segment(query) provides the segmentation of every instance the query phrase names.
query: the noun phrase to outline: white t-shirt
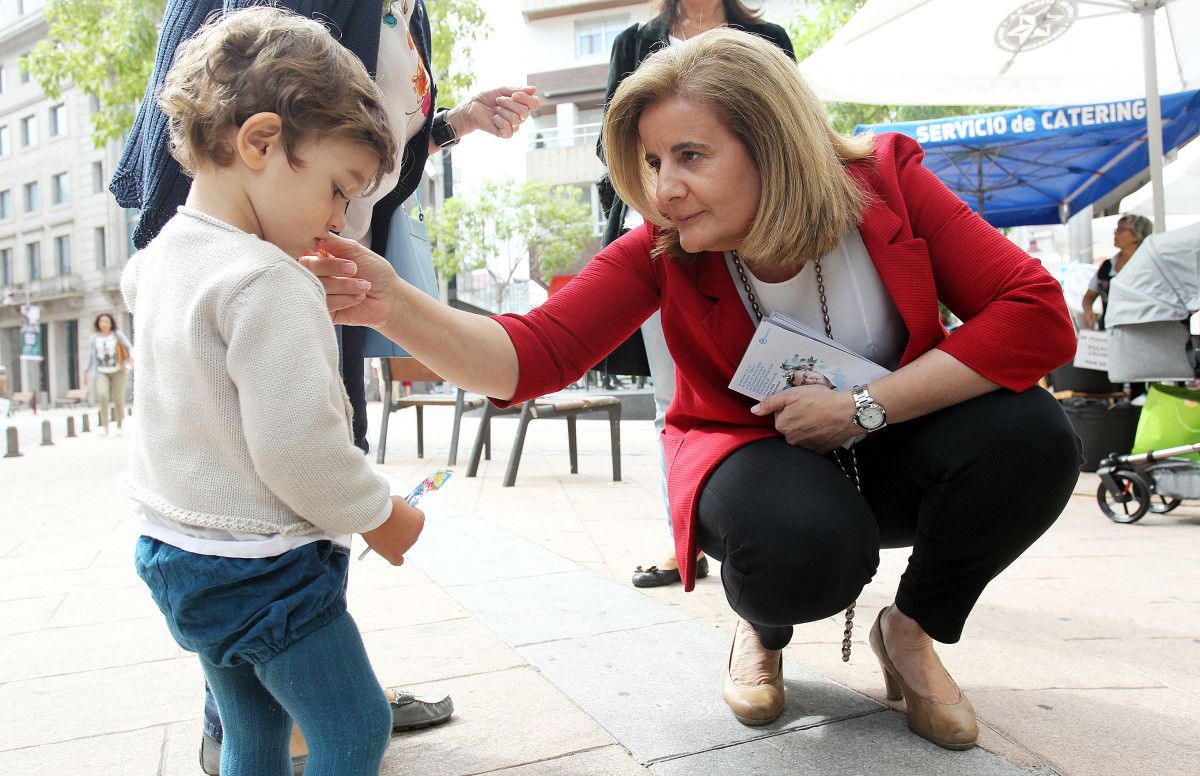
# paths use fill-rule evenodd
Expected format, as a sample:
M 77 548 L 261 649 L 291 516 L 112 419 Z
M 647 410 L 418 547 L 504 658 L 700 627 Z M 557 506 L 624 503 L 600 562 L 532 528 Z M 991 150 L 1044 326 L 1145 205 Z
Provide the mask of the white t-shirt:
M 118 340 L 115 332 L 106 336 L 97 334 L 94 340 L 96 369 L 100 374 L 115 374 L 121 369 L 117 356 L 117 346 Z
M 851 350 L 890 370 L 897 369 L 908 339 L 907 329 L 878 272 L 862 240 L 859 230 L 855 227 L 842 236 L 835 248 L 822 258 L 821 267 L 833 338 Z M 768 283 L 756 278 L 743 261 L 743 265 L 764 317 L 777 310 L 824 333 L 825 327 L 813 262 L 808 262 L 796 276 L 780 283 Z M 726 252 L 726 262 L 734 282 L 745 302 L 744 289 L 730 254 Z
M 404 169 L 404 150 L 407 142 L 419 132 L 433 107 L 429 75 L 425 68 L 418 42 L 409 33 L 409 23 L 416 3 L 411 0 L 403 5 L 399 2 L 392 4 L 397 24 L 392 28 L 380 20 L 381 27 L 376 82 L 383 93 L 384 103 L 391 124 L 398 133 L 394 170 L 385 176 L 370 195 L 353 199 L 347 210 L 345 227 L 341 236 L 363 242 L 369 233 L 372 210 L 375 204 L 395 189 Z

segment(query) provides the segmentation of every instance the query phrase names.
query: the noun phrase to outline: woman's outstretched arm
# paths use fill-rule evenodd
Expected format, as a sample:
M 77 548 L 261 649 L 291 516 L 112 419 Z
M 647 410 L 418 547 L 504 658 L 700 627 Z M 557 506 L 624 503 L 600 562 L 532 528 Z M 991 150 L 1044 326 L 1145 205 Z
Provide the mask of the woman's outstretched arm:
M 304 258 L 300 261 L 321 280 L 326 290 L 327 302 L 335 323 L 373 327 L 407 350 L 418 360 L 444 379 L 471 391 L 502 400 L 512 399 L 518 383 L 519 371 L 516 351 L 510 338 L 501 325 L 491 318 L 454 309 L 435 300 L 398 277 L 386 260 L 355 242 L 331 236 L 321 241 L 320 247 L 325 255 Z

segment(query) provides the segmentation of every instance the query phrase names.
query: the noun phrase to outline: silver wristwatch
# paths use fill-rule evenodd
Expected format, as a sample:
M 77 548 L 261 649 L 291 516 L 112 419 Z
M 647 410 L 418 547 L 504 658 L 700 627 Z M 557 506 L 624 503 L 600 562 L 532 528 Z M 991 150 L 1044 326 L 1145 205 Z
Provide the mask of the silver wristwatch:
M 855 411 L 853 417 L 853 422 L 869 433 L 874 432 L 886 427 L 886 410 L 873 399 L 868 390 L 867 386 L 853 386 L 851 393 L 855 403 Z

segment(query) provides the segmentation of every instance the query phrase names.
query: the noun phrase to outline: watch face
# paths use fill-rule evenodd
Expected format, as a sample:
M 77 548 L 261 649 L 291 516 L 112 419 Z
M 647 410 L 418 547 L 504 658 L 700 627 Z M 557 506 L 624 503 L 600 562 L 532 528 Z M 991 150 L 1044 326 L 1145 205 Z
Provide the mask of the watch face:
M 867 429 L 876 429 L 883 425 L 884 421 L 884 411 L 877 405 L 869 405 L 862 408 L 858 414 L 858 419 L 861 425 Z

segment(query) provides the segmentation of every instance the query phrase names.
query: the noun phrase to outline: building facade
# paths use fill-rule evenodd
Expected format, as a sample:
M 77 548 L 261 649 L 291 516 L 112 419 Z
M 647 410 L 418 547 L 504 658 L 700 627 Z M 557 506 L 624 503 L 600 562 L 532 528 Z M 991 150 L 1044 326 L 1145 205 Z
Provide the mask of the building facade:
M 652 4 L 643 0 L 639 2 L 608 0 L 522 0 L 521 8 L 528 34 L 528 83 L 537 86 L 543 105 L 533 118 L 525 165 L 528 178 L 556 185 L 571 185 L 580 189 L 582 198 L 591 205 L 593 232 L 598 239 L 604 225 L 596 184 L 605 170 L 594 152 L 600 131 L 612 44 L 617 35 L 632 24 L 647 21 L 653 16 Z M 599 241 L 587 246 L 581 261 L 594 254 Z
M 115 142 L 97 150 L 91 143 L 92 99 L 69 86 L 57 101 L 45 97 L 35 79 L 23 73 L 19 62 L 48 32 L 41 0 L 0 0 L 0 294 L 0 363 L 6 368 L 10 390 L 37 390 L 42 402 L 57 402 L 71 389 L 81 387 L 88 341 L 95 317 L 104 311 L 114 315 L 123 331 L 131 331 L 119 290 L 120 273 L 129 254 L 129 215 L 116 205 L 106 186 L 121 149 Z M 44 361 L 20 363 L 20 306 L 27 303 L 40 307 Z

